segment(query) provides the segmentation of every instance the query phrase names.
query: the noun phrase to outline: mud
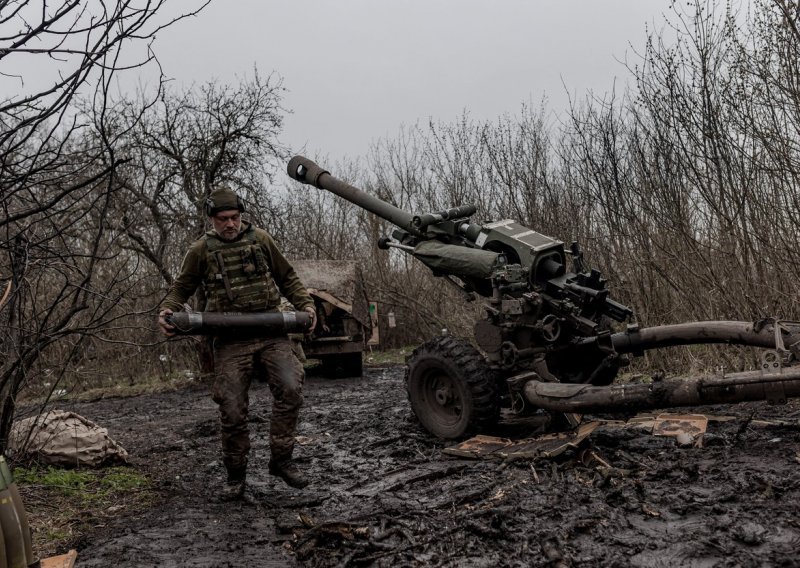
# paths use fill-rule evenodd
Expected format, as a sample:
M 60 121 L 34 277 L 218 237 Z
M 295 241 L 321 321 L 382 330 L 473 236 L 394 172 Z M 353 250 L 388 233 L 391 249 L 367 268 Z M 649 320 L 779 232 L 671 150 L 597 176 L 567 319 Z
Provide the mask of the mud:
M 710 423 L 704 447 L 680 448 L 672 438 L 655 437 L 641 430 L 603 427 L 590 435 L 591 448 L 600 459 L 586 465 L 574 451 L 553 460 L 484 461 L 455 458 L 442 453 L 444 444 L 422 433 L 411 418 L 402 384 L 402 368 L 367 369 L 362 379 L 308 378 L 297 457 L 315 483 L 299 492 L 266 474 L 269 394 L 266 384 L 253 385 L 251 432 L 254 444 L 246 502 L 222 504 L 215 499 L 223 474 L 219 460 L 216 408 L 204 389 L 78 404 L 70 408 L 101 424 L 131 453 L 133 466 L 151 475 L 159 498 L 150 511 L 116 518 L 94 529 L 73 545 L 80 551 L 77 566 L 396 566 L 797 566 L 800 531 L 797 503 L 800 496 L 800 412 L 797 405 L 774 407 L 761 403 L 699 409 L 708 413 L 732 416 L 732 420 Z M 499 433 L 523 436 L 533 433 L 534 425 L 522 423 Z

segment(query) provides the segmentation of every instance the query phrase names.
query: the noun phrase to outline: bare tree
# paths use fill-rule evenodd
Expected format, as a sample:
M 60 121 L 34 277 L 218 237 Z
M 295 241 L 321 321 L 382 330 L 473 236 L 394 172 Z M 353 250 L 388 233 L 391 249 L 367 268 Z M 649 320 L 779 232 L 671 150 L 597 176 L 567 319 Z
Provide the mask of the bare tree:
M 156 35 L 183 18 L 197 14 L 208 2 L 195 2 L 180 13 L 170 14 L 165 0 L 133 0 L 110 3 L 87 0 L 72 0 L 62 3 L 24 0 L 0 2 L 0 70 L 4 84 L 18 83 L 15 95 L 0 99 L 0 278 L 11 283 L 9 297 L 0 314 L 0 451 L 4 446 L 20 388 L 40 371 L 36 366 L 57 348 L 68 357 L 62 364 L 65 369 L 88 335 L 112 326 L 124 301 L 123 288 L 135 280 L 135 259 L 123 258 L 112 248 L 113 236 L 107 232 L 110 203 L 119 186 L 113 174 L 125 160 L 116 152 L 117 136 L 109 121 L 109 95 L 113 78 L 122 70 L 158 63 L 151 48 Z M 88 102 L 82 110 L 75 104 L 79 96 Z
M 589 261 L 607 276 L 618 299 L 633 306 L 643 324 L 650 325 L 697 319 L 754 319 L 770 315 L 797 318 L 800 310 L 795 272 L 800 252 L 796 229 L 800 218 L 800 48 L 797 3 L 780 0 L 755 1 L 748 15 L 709 0 L 673 4 L 661 32 L 651 33 L 645 51 L 631 60 L 632 87 L 575 102 L 558 129 L 549 126 L 544 109 L 481 123 L 464 114 L 456 123 L 418 125 L 376 145 L 367 167 L 347 174 L 363 188 L 407 210 L 421 212 L 468 202 L 478 205 L 477 219 L 512 217 L 541 232 L 568 241 L 577 238 L 583 245 Z M 468 316 L 460 297 L 439 294 L 442 284 L 389 255 L 348 243 L 360 226 L 355 212 L 324 197 L 313 198 L 311 227 L 323 227 L 304 240 L 314 254 L 324 257 L 345 252 L 361 258 L 384 300 L 406 313 L 414 329 L 428 331 L 440 325 L 469 334 Z M 679 355 L 686 366 L 710 364 L 692 347 Z M 378 221 L 361 234 L 390 233 L 388 226 Z M 729 366 L 747 365 L 747 358 L 734 355 Z
M 273 208 L 267 187 L 278 168 L 282 168 L 288 153 L 278 140 L 282 127 L 284 110 L 281 106 L 282 81 L 274 75 L 263 77 L 256 71 L 251 79 L 242 80 L 237 86 L 226 86 L 213 82 L 177 92 L 166 87 L 156 101 L 150 101 L 146 94 L 120 100 L 114 106 L 119 153 L 126 156 L 127 162 L 116 170 L 116 179 L 121 189 L 113 201 L 115 230 L 125 235 L 127 247 L 152 265 L 168 285 L 189 243 L 206 230 L 205 200 L 215 184 L 230 183 L 246 202 L 253 215 L 268 215 Z

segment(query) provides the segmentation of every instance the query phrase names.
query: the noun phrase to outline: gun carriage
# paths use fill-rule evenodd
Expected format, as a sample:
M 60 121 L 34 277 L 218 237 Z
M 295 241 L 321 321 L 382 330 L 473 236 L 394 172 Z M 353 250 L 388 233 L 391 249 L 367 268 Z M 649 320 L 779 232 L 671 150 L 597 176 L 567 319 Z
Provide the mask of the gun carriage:
M 508 219 L 480 225 L 469 220 L 477 208 L 466 204 L 438 212 L 413 215 L 336 178 L 306 157 L 296 156 L 288 162 L 288 173 L 293 179 L 333 193 L 397 226 L 392 235 L 379 240 L 380 249 L 396 248 L 410 254 L 469 296 L 484 297 L 485 317 L 474 324 L 474 342 L 448 336 L 435 337 L 418 347 L 407 359 L 406 385 L 412 410 L 426 429 L 440 438 L 453 439 L 485 430 L 498 421 L 502 407 L 521 414 L 544 410 L 551 412 L 559 424 L 579 422 L 581 412 L 632 412 L 649 409 L 756 400 L 784 403 L 788 397 L 800 397 L 800 367 L 787 366 L 797 361 L 800 350 L 800 323 L 768 319 L 756 322 L 706 321 L 642 328 L 631 322 L 623 331 L 613 331 L 611 322 L 630 323 L 634 311 L 612 299 L 600 272 L 587 266 L 577 242 L 566 248 L 564 243 Z M 613 384 L 621 368 L 647 350 L 680 345 L 713 343 L 747 345 L 765 348 L 758 371 L 671 379 L 645 384 Z

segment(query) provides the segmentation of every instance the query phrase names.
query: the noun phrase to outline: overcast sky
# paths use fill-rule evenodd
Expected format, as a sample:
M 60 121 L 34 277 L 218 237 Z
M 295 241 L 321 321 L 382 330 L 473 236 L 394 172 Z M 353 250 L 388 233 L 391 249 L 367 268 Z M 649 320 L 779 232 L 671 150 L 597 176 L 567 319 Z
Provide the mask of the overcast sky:
M 305 145 L 309 151 L 336 158 L 364 156 L 375 139 L 396 136 L 401 126 L 429 120 L 452 122 L 466 110 L 475 119 L 489 119 L 518 112 L 523 104 L 537 105 L 547 95 L 549 109 L 557 113 L 567 107 L 567 95 L 583 97 L 589 89 L 599 93 L 622 88 L 629 77 L 622 61 L 644 45 L 647 27 L 661 29 L 668 0 L 286 0 L 216 0 L 197 17 L 179 24 L 157 39 L 156 50 L 166 73 L 180 85 L 216 79 L 233 82 L 252 72 L 254 64 L 264 76 L 273 70 L 282 76 L 287 90 L 283 104 L 293 112 L 286 118 L 283 141 L 295 150 Z

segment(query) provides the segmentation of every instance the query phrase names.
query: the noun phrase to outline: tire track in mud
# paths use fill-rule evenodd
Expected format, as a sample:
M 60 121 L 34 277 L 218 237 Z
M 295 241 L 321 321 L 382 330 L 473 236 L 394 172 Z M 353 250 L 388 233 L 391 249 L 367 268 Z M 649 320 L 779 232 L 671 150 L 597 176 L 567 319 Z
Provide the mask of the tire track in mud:
M 251 433 L 253 448 L 246 503 L 220 504 L 213 497 L 222 480 L 215 406 L 203 389 L 77 404 L 71 408 L 103 426 L 131 453 L 133 466 L 149 473 L 161 498 L 151 510 L 119 518 L 87 534 L 75 544 L 79 552 L 78 566 L 518 566 L 795 566 L 800 533 L 797 505 L 800 489 L 800 431 L 796 404 L 776 408 L 762 403 L 704 409 L 711 413 L 735 416 L 735 420 L 710 424 L 705 448 L 678 448 L 672 439 L 654 437 L 640 430 L 600 428 L 591 435 L 592 448 L 609 465 L 584 465 L 569 453 L 556 460 L 500 462 L 458 459 L 441 453 L 444 444 L 420 431 L 410 414 L 402 382 L 402 367 L 384 369 L 367 369 L 364 378 L 332 380 L 309 377 L 298 436 L 297 459 L 314 480 L 304 492 L 289 488 L 266 474 L 269 394 L 265 384 L 254 384 L 251 394 Z M 753 418 L 782 419 L 783 425 L 757 425 Z

